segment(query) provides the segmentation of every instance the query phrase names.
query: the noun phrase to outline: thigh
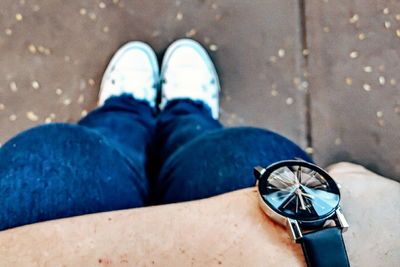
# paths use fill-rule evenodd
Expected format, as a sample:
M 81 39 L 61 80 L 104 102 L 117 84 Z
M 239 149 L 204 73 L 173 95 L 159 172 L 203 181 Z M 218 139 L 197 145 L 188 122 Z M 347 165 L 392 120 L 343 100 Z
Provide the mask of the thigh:
M 258 165 L 265 166 L 281 160 L 293 159 L 298 157 L 311 162 L 311 160 L 307 154 L 295 144 L 286 138 L 270 131 L 254 128 L 244 127 L 219 130 L 196 138 L 179 149 L 167 159 L 161 170 L 157 181 L 156 190 L 159 203 L 167 203 L 193 200 L 212 196 L 243 188 L 254 186 L 256 181 L 253 172 L 253 168 Z
M 78 125 L 62 124 L 51 124 L 37 127 L 24 132 L 7 142 L 0 150 L 0 200 L 2 207 L 0 211 L 0 230 L 42 221 L 91 213 L 143 206 L 148 194 L 148 188 L 147 181 L 142 173 L 123 157 L 121 153 L 113 148 L 104 137 L 89 129 Z

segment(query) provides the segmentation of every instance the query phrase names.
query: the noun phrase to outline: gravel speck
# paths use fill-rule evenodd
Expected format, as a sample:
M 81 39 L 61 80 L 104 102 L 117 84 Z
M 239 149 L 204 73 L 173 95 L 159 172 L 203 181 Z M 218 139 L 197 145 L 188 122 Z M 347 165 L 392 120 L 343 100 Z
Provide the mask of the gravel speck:
M 34 121 L 38 121 L 39 119 L 39 118 L 34 112 L 30 111 L 26 113 L 26 116 L 29 120 Z

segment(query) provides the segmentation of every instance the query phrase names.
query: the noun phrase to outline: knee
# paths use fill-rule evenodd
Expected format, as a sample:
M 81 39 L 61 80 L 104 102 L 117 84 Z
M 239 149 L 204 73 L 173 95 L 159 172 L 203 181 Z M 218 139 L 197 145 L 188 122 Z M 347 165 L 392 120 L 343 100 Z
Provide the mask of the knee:
M 24 131 L 12 138 L 4 144 L 0 151 L 3 153 L 10 151 L 21 151 L 25 149 L 37 151 L 50 146 L 54 149 L 55 148 L 54 144 L 60 144 L 64 148 L 70 145 L 80 143 L 90 144 L 94 142 L 101 143 L 105 141 L 102 136 L 87 128 L 77 125 L 65 123 L 55 123 L 38 126 Z

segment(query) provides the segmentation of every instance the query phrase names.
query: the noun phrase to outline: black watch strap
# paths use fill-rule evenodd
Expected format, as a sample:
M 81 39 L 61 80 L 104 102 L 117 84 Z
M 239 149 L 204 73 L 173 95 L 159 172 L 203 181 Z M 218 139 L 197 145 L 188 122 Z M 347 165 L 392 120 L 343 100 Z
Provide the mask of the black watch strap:
M 348 267 L 350 266 L 344 242 L 343 240 L 341 228 L 337 227 L 331 227 L 330 228 L 326 228 L 314 232 L 303 234 L 303 237 L 297 242 L 301 243 L 308 267 Z

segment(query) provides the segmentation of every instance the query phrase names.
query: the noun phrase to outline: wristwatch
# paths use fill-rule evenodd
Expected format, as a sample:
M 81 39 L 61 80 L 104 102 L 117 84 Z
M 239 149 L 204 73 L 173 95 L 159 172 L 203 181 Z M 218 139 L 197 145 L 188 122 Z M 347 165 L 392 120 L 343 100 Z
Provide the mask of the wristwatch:
M 314 164 L 298 159 L 277 162 L 265 168 L 259 166 L 254 168 L 254 173 L 257 179 L 259 198 L 259 202 L 263 211 L 275 221 L 288 227 L 295 242 L 301 244 L 308 267 L 333 267 L 350 266 L 342 234 L 349 226 L 340 207 L 340 195 L 339 186 L 326 171 Z

